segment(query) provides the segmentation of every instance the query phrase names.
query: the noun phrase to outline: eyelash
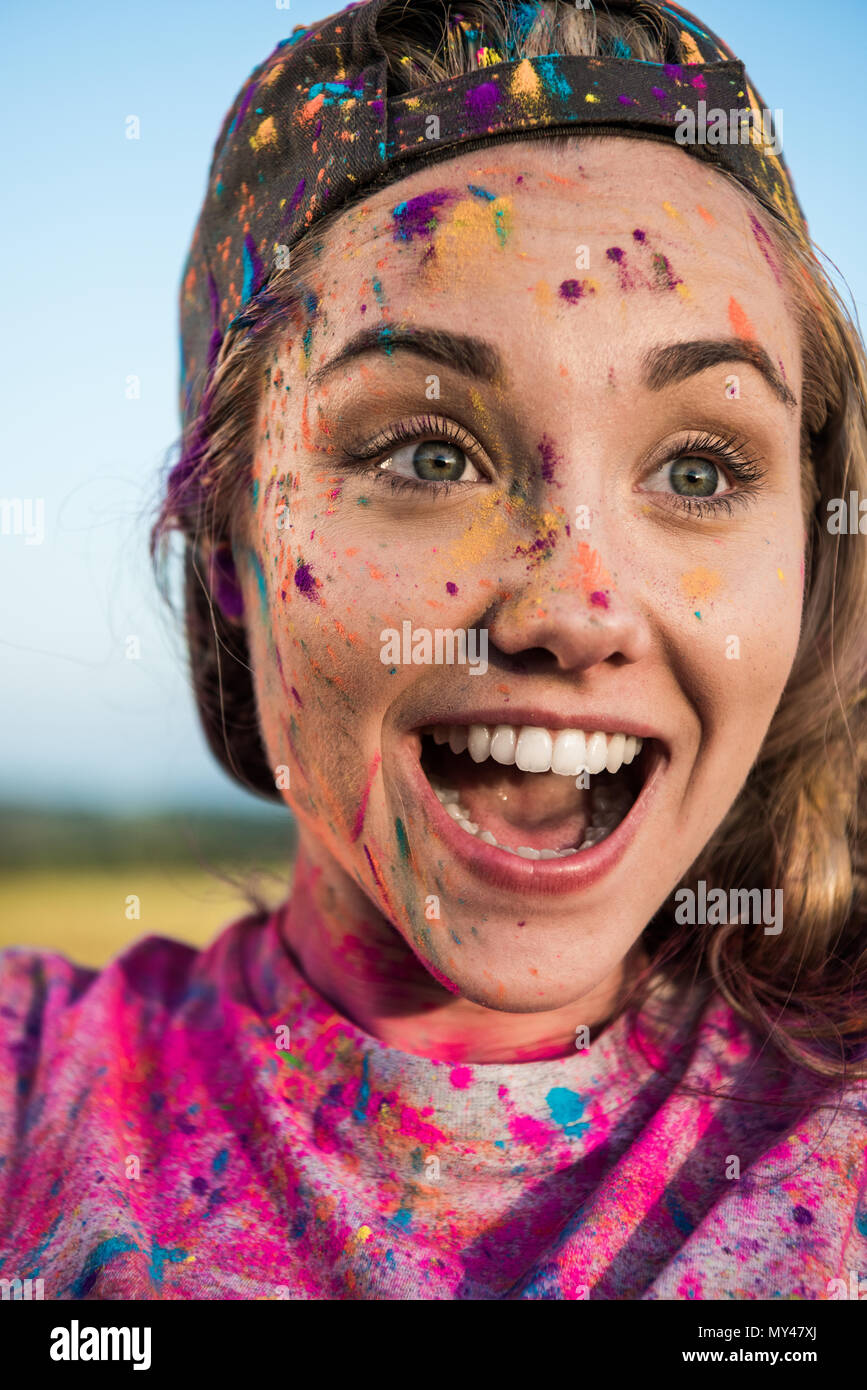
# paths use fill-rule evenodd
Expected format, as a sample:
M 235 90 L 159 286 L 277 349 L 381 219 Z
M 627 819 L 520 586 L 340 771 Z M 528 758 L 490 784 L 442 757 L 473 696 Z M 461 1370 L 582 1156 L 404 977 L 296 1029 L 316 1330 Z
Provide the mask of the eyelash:
M 446 497 L 453 488 L 459 489 L 477 485 L 472 482 L 448 481 L 424 481 L 380 471 L 379 462 L 384 454 L 399 445 L 416 441 L 421 444 L 426 437 L 445 441 L 461 449 L 480 471 L 487 472 L 479 457 L 479 447 L 471 434 L 455 422 L 445 417 L 425 415 L 406 421 L 401 421 L 383 431 L 361 450 L 354 450 L 344 446 L 344 455 L 353 465 L 368 463 L 373 466 L 360 470 L 368 476 L 381 479 L 389 484 L 394 492 L 412 491 Z
M 748 506 L 762 489 L 766 473 L 759 457 L 748 453 L 746 441 L 735 436 L 716 436 L 705 433 L 695 433 L 688 436 L 684 442 L 668 449 L 650 471 L 651 474 L 679 457 L 694 456 L 709 458 L 711 462 L 721 462 L 739 485 L 736 491 L 709 498 L 693 498 L 667 493 L 668 501 L 689 514 L 700 517 L 723 512 L 731 516 L 734 504 Z
M 381 456 L 399 445 L 430 437 L 450 443 L 461 449 L 476 467 L 480 467 L 477 443 L 465 428 L 445 417 L 425 415 L 406 421 L 401 421 L 384 430 L 360 451 L 344 446 L 345 460 L 356 467 L 365 463 L 373 465 L 361 471 L 388 483 L 393 492 L 434 493 L 439 497 L 446 497 L 452 490 L 476 485 L 457 481 L 424 481 L 379 471 Z M 712 462 L 720 461 L 739 485 L 736 491 L 711 498 L 693 498 L 664 493 L 674 505 L 691 515 L 701 517 L 722 512 L 731 516 L 734 504 L 747 506 L 760 491 L 764 483 L 765 471 L 759 458 L 747 452 L 746 441 L 734 436 L 715 436 L 702 431 L 688 436 L 683 443 L 670 450 L 650 469 L 652 473 L 678 457 L 693 456 L 709 457 Z

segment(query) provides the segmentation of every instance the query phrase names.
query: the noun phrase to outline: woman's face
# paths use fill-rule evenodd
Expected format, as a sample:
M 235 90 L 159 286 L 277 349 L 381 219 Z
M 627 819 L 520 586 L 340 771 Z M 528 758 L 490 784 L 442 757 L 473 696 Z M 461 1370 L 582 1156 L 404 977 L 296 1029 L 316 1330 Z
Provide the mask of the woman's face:
M 646 925 L 723 820 L 754 762 L 794 660 L 801 619 L 804 533 L 799 500 L 800 348 L 768 234 L 737 190 L 691 155 L 656 143 L 607 138 L 549 148 L 529 142 L 469 153 L 416 173 L 346 212 L 323 239 L 304 312 L 273 361 L 261 408 L 251 510 L 237 547 L 264 743 L 307 841 L 358 884 L 441 984 L 477 1003 L 512 1012 L 551 1010 L 584 997 L 615 976 Z

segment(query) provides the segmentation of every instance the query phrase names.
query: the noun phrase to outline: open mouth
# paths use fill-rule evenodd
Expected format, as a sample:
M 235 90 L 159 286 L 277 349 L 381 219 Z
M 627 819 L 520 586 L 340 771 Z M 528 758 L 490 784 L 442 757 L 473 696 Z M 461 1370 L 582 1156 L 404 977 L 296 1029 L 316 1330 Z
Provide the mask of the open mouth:
M 570 858 L 600 843 L 621 824 L 640 795 L 651 767 L 656 741 L 621 732 L 505 725 L 453 724 L 421 728 L 421 767 L 444 810 L 467 835 L 525 859 Z

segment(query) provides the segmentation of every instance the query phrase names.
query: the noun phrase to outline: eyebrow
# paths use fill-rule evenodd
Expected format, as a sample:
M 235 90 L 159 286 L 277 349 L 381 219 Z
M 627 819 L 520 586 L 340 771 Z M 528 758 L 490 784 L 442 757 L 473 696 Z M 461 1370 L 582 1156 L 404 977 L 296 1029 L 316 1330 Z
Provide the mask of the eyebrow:
M 311 374 L 310 384 L 316 386 L 347 362 L 373 351 L 392 353 L 399 349 L 431 360 L 487 383 L 494 383 L 504 375 L 503 362 L 499 353 L 488 343 L 476 337 L 439 330 L 419 328 L 383 326 L 361 330 L 340 349 L 335 356 Z
M 645 384 L 653 390 L 661 390 L 670 385 L 684 380 L 711 367 L 727 363 L 742 362 L 753 366 L 763 377 L 779 400 L 789 408 L 794 408 L 798 405 L 795 397 L 775 367 L 768 353 L 756 343 L 740 338 L 722 340 L 699 340 L 672 344 L 651 350 L 645 355 L 643 364 Z
M 501 356 L 490 344 L 474 336 L 423 328 L 381 326 L 360 330 L 332 358 L 311 374 L 310 383 L 316 387 L 347 362 L 376 351 L 390 355 L 398 349 L 436 362 L 487 383 L 502 379 L 505 373 Z M 790 409 L 797 406 L 796 399 L 778 372 L 765 349 L 747 339 L 733 338 L 725 340 L 697 340 L 666 345 L 649 351 L 644 358 L 644 381 L 649 388 L 658 391 L 717 365 L 740 362 L 753 366 L 764 378 L 777 398 Z

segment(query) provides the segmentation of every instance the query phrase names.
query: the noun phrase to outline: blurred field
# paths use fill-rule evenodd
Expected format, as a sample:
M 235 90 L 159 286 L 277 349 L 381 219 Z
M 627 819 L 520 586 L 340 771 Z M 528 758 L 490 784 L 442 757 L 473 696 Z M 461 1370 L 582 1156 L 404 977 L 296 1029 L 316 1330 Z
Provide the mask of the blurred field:
M 170 936 L 198 946 L 209 942 L 224 926 L 251 909 L 241 893 L 201 870 L 130 868 L 122 869 L 90 869 L 53 872 L 37 869 L 0 875 L 0 948 L 19 945 L 57 950 L 78 964 L 101 966 L 136 938 L 151 934 Z M 257 879 L 259 891 L 271 905 L 286 897 L 275 877 L 267 884 Z M 125 915 L 128 895 L 136 895 L 140 902 L 140 919 L 129 920 Z
M 101 966 L 134 940 L 151 933 L 171 937 L 202 946 L 236 918 L 252 910 L 251 892 L 271 907 L 287 896 L 294 853 L 294 827 L 284 812 L 237 817 L 180 812 L 129 817 L 3 807 L 0 811 L 0 945 L 55 949 L 80 965 Z M 132 895 L 138 899 L 138 917 L 127 917 Z

